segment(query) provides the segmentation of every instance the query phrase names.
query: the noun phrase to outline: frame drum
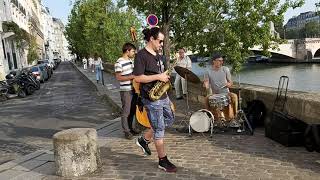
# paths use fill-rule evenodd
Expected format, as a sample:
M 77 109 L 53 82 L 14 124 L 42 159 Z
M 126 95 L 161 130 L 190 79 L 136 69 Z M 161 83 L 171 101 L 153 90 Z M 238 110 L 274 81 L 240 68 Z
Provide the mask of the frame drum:
M 189 124 L 192 129 L 197 132 L 205 132 L 209 131 L 210 127 L 212 126 L 214 121 L 214 117 L 212 113 L 209 111 L 205 109 L 201 109 L 191 115 Z

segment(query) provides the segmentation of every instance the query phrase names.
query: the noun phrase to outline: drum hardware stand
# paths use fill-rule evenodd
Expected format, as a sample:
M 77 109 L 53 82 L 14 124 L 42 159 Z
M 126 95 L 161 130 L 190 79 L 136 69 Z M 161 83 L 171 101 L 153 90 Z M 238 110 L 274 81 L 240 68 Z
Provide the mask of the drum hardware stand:
M 179 125 L 181 125 L 183 123 L 188 126 L 189 126 L 188 121 L 188 120 L 191 116 L 192 115 L 192 111 L 190 111 L 189 102 L 189 97 L 188 86 L 187 75 L 185 74 L 184 80 L 185 78 L 187 92 L 186 95 L 186 99 L 187 107 L 185 117 L 183 121 L 181 121 Z M 190 131 L 190 126 L 189 128 L 189 133 Z
M 238 74 L 238 83 L 239 87 L 238 94 L 238 100 L 239 106 L 238 104 L 239 110 L 237 112 L 237 121 L 241 123 L 242 123 L 242 130 L 240 125 L 239 130 L 238 128 L 237 132 L 240 133 L 245 131 L 245 123 L 246 123 L 250 131 L 250 134 L 253 135 L 253 130 L 251 125 L 247 118 L 245 113 L 244 112 L 242 108 L 242 104 L 241 91 L 240 74 Z

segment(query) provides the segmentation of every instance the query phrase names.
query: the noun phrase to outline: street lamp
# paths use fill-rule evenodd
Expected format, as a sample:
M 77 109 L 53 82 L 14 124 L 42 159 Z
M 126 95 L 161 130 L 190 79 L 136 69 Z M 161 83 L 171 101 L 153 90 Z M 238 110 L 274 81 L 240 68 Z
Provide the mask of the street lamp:
M 105 53 L 105 47 L 104 32 L 104 23 L 102 22 L 100 22 L 99 27 L 102 32 L 102 52 Z M 103 86 L 104 86 L 104 81 L 103 70 L 101 69 L 101 81 Z M 103 67 L 102 61 L 101 63 L 101 67 L 102 69 L 103 68 L 102 65 Z

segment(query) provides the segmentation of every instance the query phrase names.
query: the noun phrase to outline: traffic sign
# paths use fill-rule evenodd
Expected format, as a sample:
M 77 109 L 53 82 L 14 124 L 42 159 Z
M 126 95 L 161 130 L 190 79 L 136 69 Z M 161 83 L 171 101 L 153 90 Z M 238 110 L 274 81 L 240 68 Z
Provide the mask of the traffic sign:
M 157 25 L 158 23 L 158 19 L 156 15 L 152 14 L 151 14 L 147 17 L 147 21 L 148 25 L 152 27 Z

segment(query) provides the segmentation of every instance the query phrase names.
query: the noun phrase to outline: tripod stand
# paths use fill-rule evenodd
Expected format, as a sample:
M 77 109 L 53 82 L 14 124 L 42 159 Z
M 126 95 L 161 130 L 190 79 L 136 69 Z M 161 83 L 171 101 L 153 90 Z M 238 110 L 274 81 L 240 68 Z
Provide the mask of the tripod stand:
M 253 129 L 244 112 L 242 108 L 242 104 L 241 91 L 240 74 L 238 74 L 238 98 L 239 108 L 237 112 L 237 116 L 236 118 L 239 123 L 241 123 L 241 125 L 237 131 L 238 132 L 240 133 L 245 131 L 245 122 L 246 124 L 249 129 L 251 135 L 253 135 Z M 241 128 L 242 125 L 242 130 Z
M 188 85 L 188 78 L 186 73 L 184 77 L 185 80 L 187 92 L 186 95 L 186 102 L 187 108 L 185 114 L 184 120 L 180 122 L 179 126 L 180 125 L 183 123 L 188 126 L 189 124 L 188 122 L 190 117 L 192 114 L 191 110 L 190 112 L 189 100 Z
M 197 76 L 191 71 L 186 68 L 181 67 L 176 65 L 175 70 L 179 75 L 185 79 L 186 87 L 187 91 L 186 96 L 186 105 L 187 105 L 184 119 L 185 120 L 181 121 L 179 125 L 181 125 L 183 123 L 188 126 L 189 124 L 189 119 L 193 112 L 191 110 L 190 112 L 189 99 L 189 92 L 188 83 L 191 82 L 196 84 L 200 84 L 201 82 L 198 76 Z

